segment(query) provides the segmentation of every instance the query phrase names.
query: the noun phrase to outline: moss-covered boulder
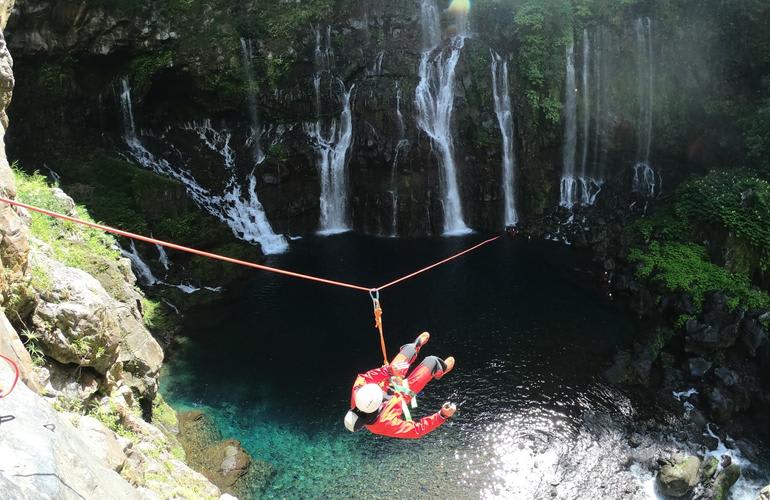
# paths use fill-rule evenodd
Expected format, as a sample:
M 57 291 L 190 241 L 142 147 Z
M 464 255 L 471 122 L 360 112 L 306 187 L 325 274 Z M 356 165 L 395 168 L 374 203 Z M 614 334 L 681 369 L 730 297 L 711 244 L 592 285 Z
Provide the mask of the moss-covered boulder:
M 735 464 L 731 464 L 718 473 L 711 490 L 711 498 L 715 500 L 727 500 L 731 488 L 739 478 L 741 475 L 741 468 Z
M 265 461 L 253 460 L 245 451 L 237 440 L 223 440 L 213 424 L 201 410 L 179 413 L 180 441 L 185 450 L 187 461 L 194 469 L 200 472 L 224 492 L 243 497 L 249 497 L 260 493 L 269 486 L 275 473 L 274 467 Z
M 698 484 L 699 478 L 699 471 L 701 463 L 700 459 L 694 456 L 688 456 L 678 455 L 669 459 L 661 468 L 657 476 L 657 482 L 660 490 L 664 495 L 672 497 L 681 497 L 685 495 L 694 487 Z

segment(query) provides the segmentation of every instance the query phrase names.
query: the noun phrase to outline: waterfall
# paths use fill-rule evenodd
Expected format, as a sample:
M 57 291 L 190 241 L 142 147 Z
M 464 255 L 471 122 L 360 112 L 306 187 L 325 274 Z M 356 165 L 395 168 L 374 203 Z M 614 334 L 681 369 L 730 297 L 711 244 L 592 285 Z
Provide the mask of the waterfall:
M 420 81 L 416 89 L 417 124 L 430 138 L 433 145 L 438 149 L 440 166 L 442 170 L 442 202 L 444 218 L 444 235 L 466 234 L 470 232 L 464 221 L 458 186 L 451 124 L 454 106 L 455 69 L 465 42 L 464 26 L 458 26 L 458 34 L 450 40 L 448 51 L 433 44 L 440 43 L 440 22 L 435 0 L 421 0 L 421 6 L 423 37 L 423 49 L 419 69 Z
M 351 97 L 354 85 L 346 91 L 343 83 L 339 81 L 343 91 L 343 110 L 339 120 L 332 119 L 325 133 L 323 124 L 320 116 L 316 122 L 305 126 L 305 130 L 312 141 L 318 157 L 317 165 L 321 182 L 320 209 L 321 207 L 319 234 L 335 234 L 350 230 L 347 214 L 348 210 L 347 181 L 347 155 L 353 140 Z
M 159 260 L 164 269 L 167 271 L 171 268 L 171 263 L 169 258 L 163 246 L 155 244 L 159 254 Z
M 574 42 L 567 47 L 566 64 L 566 80 L 563 164 L 560 205 L 572 209 L 578 203 L 584 206 L 594 205 L 604 183 L 603 162 L 605 107 L 605 86 L 606 74 L 602 55 L 606 41 L 606 29 L 598 28 L 592 45 L 591 37 L 587 29 L 583 29 L 581 42 L 582 46 L 580 72 L 580 86 L 578 90 L 575 65 Z M 580 138 L 580 165 L 578 173 L 576 164 L 578 129 L 578 113 L 581 121 Z M 593 113 L 594 119 L 593 142 L 593 161 L 591 161 L 591 118 Z M 579 91 L 582 95 L 579 109 L 576 95 Z
M 189 195 L 199 206 L 229 226 L 236 237 L 252 243 L 259 243 L 264 253 L 268 254 L 281 253 L 288 249 L 288 245 L 284 237 L 274 233 L 265 215 L 256 193 L 256 180 L 253 173 L 248 178 L 249 182 L 248 199 L 244 200 L 241 195 L 241 188 L 235 168 L 235 154 L 229 144 L 231 135 L 225 131 L 214 130 L 208 120 L 198 124 L 187 124 L 182 128 L 194 132 L 207 147 L 222 156 L 225 171 L 229 176 L 224 193 L 220 195 L 214 194 L 199 184 L 187 169 L 174 166 L 164 158 L 157 157 L 147 149 L 137 135 L 129 82 L 124 78 L 121 82 L 121 107 L 123 111 L 124 138 L 132 158 L 142 166 L 164 176 L 172 178 L 185 186 Z
M 440 44 L 441 40 L 441 28 L 439 11 L 435 0 L 421 0 L 421 18 L 422 48 L 423 52 L 430 52 Z
M 652 38 L 652 20 L 648 17 L 635 20 L 637 73 L 638 85 L 639 110 L 637 126 L 638 143 L 637 152 L 637 161 L 634 167 L 634 173 L 632 187 L 633 192 L 649 198 L 660 194 L 660 179 L 650 164 L 650 155 L 652 140 L 654 85 Z
M 605 52 L 610 46 L 610 42 L 607 28 L 603 26 L 597 30 L 594 56 L 595 106 L 595 120 L 596 126 L 594 132 L 594 176 L 601 185 L 605 175 L 605 166 L 607 151 L 607 146 L 606 142 L 609 117 L 609 109 L 607 105 L 608 98 L 606 94 L 609 90 L 607 80 L 609 73 L 607 59 Z
M 264 161 L 265 157 L 261 144 L 261 137 L 263 129 L 259 119 L 257 95 L 257 85 L 252 64 L 253 56 L 252 41 L 240 38 L 241 47 L 242 63 L 244 78 L 248 86 L 247 91 L 249 106 L 249 113 L 251 124 L 251 132 L 247 144 L 253 152 L 255 165 L 259 165 Z
M 380 51 L 376 56 L 370 68 L 367 68 L 366 73 L 367 76 L 383 76 L 383 71 L 384 51 Z
M 507 61 L 503 60 L 501 56 L 491 50 L 491 68 L 495 109 L 502 137 L 503 176 L 504 214 L 504 226 L 512 226 L 518 224 L 518 217 L 515 206 L 515 191 L 514 187 L 515 171 L 515 154 L 513 137 L 514 129 L 514 121 L 509 88 L 509 78 Z
M 304 128 L 317 154 L 317 166 L 321 185 L 319 234 L 329 235 L 349 231 L 350 225 L 348 218 L 348 176 L 347 171 L 348 153 L 353 141 L 351 96 L 355 86 L 346 89 L 343 81 L 331 76 L 334 56 L 331 46 L 331 30 L 329 26 L 323 31 L 316 26 L 315 31 L 316 38 L 315 57 L 316 72 L 313 78 L 316 112 L 316 122 L 309 124 L 305 124 Z M 326 125 L 322 116 L 321 83 L 325 74 L 330 80 L 330 90 L 333 94 L 336 86 L 342 89 L 342 112 L 339 119 L 332 119 Z
M 393 207 L 392 212 L 391 237 L 396 237 L 398 228 L 397 222 L 398 208 L 398 190 L 397 167 L 401 153 L 407 149 L 409 145 L 409 141 L 405 137 L 406 130 L 403 115 L 401 111 L 401 102 L 402 94 L 399 81 L 396 81 L 396 113 L 398 121 L 398 126 L 399 138 L 395 148 L 391 169 L 391 194 Z
M 560 205 L 569 209 L 573 207 L 577 200 L 577 182 L 575 176 L 575 162 L 577 138 L 576 97 L 576 76 L 574 62 L 574 43 L 570 42 L 566 49 L 566 74 L 565 89 L 563 157 L 563 172 L 561 180 Z
M 581 79 L 582 85 L 581 91 L 583 100 L 582 115 L 582 147 L 581 170 L 580 177 L 584 180 L 587 176 L 587 167 L 589 143 L 590 115 L 590 91 L 589 86 L 590 40 L 588 35 L 588 31 L 584 28 L 582 39 L 582 56 L 583 54 Z
M 160 282 L 153 274 L 148 264 L 143 261 L 136 248 L 133 240 L 130 240 L 130 251 L 121 248 L 121 252 L 122 256 L 129 259 L 138 280 L 143 286 L 152 286 Z

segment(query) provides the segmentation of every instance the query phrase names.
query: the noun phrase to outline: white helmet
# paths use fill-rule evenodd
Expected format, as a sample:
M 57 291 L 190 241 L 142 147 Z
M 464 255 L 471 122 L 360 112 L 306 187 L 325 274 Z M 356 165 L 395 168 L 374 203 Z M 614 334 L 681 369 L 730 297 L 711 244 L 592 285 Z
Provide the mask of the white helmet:
M 370 383 L 359 388 L 356 392 L 355 399 L 356 407 L 361 411 L 365 413 L 371 413 L 376 412 L 383 400 L 384 394 L 378 384 Z

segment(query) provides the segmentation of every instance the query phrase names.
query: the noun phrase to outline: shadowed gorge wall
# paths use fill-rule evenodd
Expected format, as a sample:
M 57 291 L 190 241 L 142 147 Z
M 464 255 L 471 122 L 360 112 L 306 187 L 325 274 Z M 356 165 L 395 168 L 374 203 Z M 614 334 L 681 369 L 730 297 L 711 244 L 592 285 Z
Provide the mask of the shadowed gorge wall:
M 220 161 L 213 159 L 181 129 L 186 122 L 210 120 L 214 128 L 231 132 L 237 175 L 246 192 L 250 172 L 256 171 L 254 188 L 276 232 L 305 233 L 318 229 L 321 193 L 319 158 L 326 148 L 308 134 L 308 124 L 321 123 L 327 136 L 341 121 L 345 91 L 350 90 L 352 138 L 344 156 L 348 216 L 354 229 L 375 234 L 440 234 L 444 227 L 442 173 L 436 148 L 417 122 L 415 99 L 422 48 L 422 12 L 418 0 L 348 2 L 325 0 L 299 3 L 204 1 L 178 2 L 59 2 L 28 0 L 18 3 L 8 35 L 22 85 L 12 111 L 21 117 L 10 136 L 12 154 L 28 168 L 49 167 L 66 176 L 68 165 L 95 150 L 124 152 L 119 101 L 121 78 L 130 82 L 137 129 L 147 136 L 146 146 L 168 160 L 179 150 L 188 157 L 186 167 L 200 184 L 210 190 L 226 182 Z M 514 123 L 512 140 L 517 161 L 515 195 L 521 225 L 535 227 L 558 207 L 567 93 L 577 93 L 579 161 L 600 163 L 606 178 L 596 202 L 601 206 L 613 198 L 626 205 L 636 198 L 631 189 L 644 118 L 640 116 L 641 80 L 650 80 L 650 164 L 666 191 L 692 171 L 744 163 L 750 154 L 761 155 L 766 142 L 751 116 L 767 105 L 768 34 L 760 27 L 769 7 L 758 1 L 726 6 L 721 2 L 696 2 L 510 1 L 478 0 L 471 9 L 468 36 L 457 62 L 451 123 L 460 199 L 468 226 L 496 230 L 503 226 L 502 139 L 495 113 L 490 48 L 507 62 Z M 565 89 L 565 47 L 574 45 L 578 88 Z M 444 48 L 458 28 L 441 0 L 437 4 Z M 648 30 L 649 54 L 640 55 L 637 25 L 643 21 Z M 265 156 L 254 168 L 254 137 Z

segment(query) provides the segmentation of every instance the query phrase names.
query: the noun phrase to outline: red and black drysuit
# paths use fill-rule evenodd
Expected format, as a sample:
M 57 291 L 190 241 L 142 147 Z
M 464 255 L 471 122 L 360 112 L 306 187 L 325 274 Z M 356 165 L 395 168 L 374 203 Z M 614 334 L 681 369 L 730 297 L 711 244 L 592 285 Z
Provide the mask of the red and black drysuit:
M 445 420 L 440 411 L 416 421 L 403 420 L 403 405 L 409 405 L 417 393 L 418 395 L 432 378 L 442 375 L 446 367 L 443 361 L 435 356 L 426 357 L 405 379 L 409 391 L 395 390 L 391 385 L 405 385 L 397 378 L 403 378 L 416 358 L 420 347 L 416 342 L 403 346 L 390 365 L 371 370 L 363 374 L 359 374 L 354 384 L 351 395 L 351 409 L 355 409 L 355 393 L 361 386 L 372 383 L 378 384 L 386 395 L 377 413 L 363 415 L 365 426 L 372 433 L 395 438 L 415 439 L 425 436 L 443 424 Z

